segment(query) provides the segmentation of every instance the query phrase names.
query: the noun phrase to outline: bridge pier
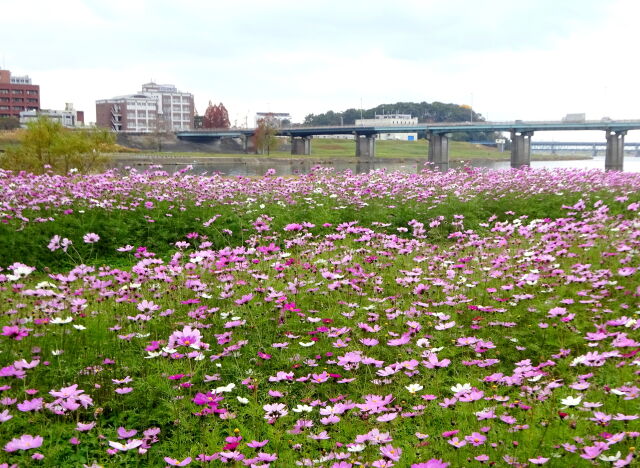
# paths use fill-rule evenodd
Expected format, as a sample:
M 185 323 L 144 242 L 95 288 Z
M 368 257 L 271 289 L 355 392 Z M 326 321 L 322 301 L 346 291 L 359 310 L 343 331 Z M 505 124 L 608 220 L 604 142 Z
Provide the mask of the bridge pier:
M 531 158 L 531 137 L 534 133 L 531 131 L 526 131 L 518 132 L 511 130 L 511 168 L 520 168 L 524 166 L 530 166 Z
M 607 131 L 606 136 L 607 141 L 605 161 L 605 171 L 623 171 L 624 147 L 624 138 L 626 134 L 626 131 Z
M 246 136 L 242 136 L 241 139 L 243 150 L 244 153 L 248 153 L 248 137 Z
M 292 142 L 291 151 L 291 155 L 310 155 L 311 147 L 311 137 L 306 136 L 304 137 L 292 137 L 291 144 Z
M 362 135 L 355 133 L 356 153 L 356 157 L 361 158 L 375 158 L 375 135 Z
M 429 140 L 428 159 L 431 166 L 436 170 L 442 172 L 448 171 L 449 167 L 448 143 L 450 134 L 441 133 L 427 132 L 427 139 Z

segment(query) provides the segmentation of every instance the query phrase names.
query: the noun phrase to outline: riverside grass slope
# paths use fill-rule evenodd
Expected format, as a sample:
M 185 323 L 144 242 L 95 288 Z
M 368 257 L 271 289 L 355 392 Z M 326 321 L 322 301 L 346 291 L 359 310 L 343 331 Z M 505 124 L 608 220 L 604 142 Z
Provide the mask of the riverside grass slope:
M 627 466 L 633 465 L 638 435 L 639 312 L 640 174 L 593 171 L 486 171 L 467 169 L 449 172 L 338 174 L 325 170 L 290 179 L 269 173 L 258 179 L 169 175 L 160 171 L 61 176 L 0 173 L 0 299 L 3 305 L 0 320 L 0 466 L 225 466 L 322 467 Z
M 427 159 L 428 151 L 428 144 L 427 140 L 412 141 L 390 140 L 376 140 L 376 158 L 400 158 Z M 459 141 L 449 141 L 450 159 L 456 161 L 484 160 L 489 161 L 509 161 L 510 155 L 509 151 L 500 152 L 494 147 Z M 317 138 L 312 140 L 310 157 L 321 158 L 354 158 L 355 144 L 353 140 L 333 138 Z M 186 157 L 243 157 L 300 158 L 306 158 L 310 156 L 298 155 L 293 155 L 281 145 L 280 149 L 276 149 L 269 154 L 217 153 L 193 152 L 165 152 L 141 151 L 146 155 L 173 157 L 177 156 Z M 584 154 L 554 154 L 532 154 L 533 160 L 565 160 L 588 159 Z M 289 139 L 281 139 L 286 142 Z

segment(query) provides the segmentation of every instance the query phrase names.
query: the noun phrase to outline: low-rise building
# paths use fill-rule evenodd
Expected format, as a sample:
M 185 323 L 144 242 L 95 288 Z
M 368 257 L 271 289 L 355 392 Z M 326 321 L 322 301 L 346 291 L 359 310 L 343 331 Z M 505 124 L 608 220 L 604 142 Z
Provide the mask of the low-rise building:
M 409 114 L 384 114 L 382 115 L 375 115 L 375 119 L 358 119 L 354 122 L 356 126 L 386 126 L 390 127 L 397 126 L 418 126 L 418 117 L 413 117 Z M 395 133 L 381 133 L 377 135 L 377 138 L 381 140 L 404 140 L 413 141 L 417 140 L 417 132 Z
M 32 80 L 27 76 L 12 76 L 10 70 L 0 70 L 0 118 L 5 117 L 20 117 L 20 113 L 24 111 L 36 111 L 40 110 L 40 90 L 39 85 L 32 84 Z
M 20 123 L 23 127 L 29 122 L 37 120 L 41 116 L 45 116 L 52 120 L 59 122 L 63 127 L 72 128 L 80 127 L 84 126 L 84 112 L 75 110 L 72 103 L 65 103 L 65 110 L 52 110 L 48 109 L 34 110 L 29 110 L 20 112 Z

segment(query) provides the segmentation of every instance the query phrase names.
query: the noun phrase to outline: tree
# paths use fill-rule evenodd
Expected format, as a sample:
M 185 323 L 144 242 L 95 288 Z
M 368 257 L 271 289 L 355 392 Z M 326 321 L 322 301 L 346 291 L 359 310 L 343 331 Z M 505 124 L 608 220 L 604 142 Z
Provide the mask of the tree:
M 253 136 L 254 143 L 254 147 L 257 153 L 263 154 L 266 150 L 268 156 L 271 150 L 277 149 L 278 143 L 277 135 L 278 131 L 278 128 L 273 120 L 264 118 L 259 120 Z
M 36 120 L 28 123 L 24 136 L 20 145 L 8 149 L 0 158 L 0 167 L 12 170 L 23 170 L 38 174 L 51 170 L 56 173 L 67 174 L 72 168 L 83 173 L 103 168 L 106 158 L 100 153 L 110 149 L 114 143 L 114 137 L 109 131 L 93 129 L 84 130 L 73 130 L 65 128 L 58 122 L 53 121 L 47 117 L 41 116 Z
M 217 105 L 212 105 L 211 101 L 209 101 L 209 105 L 205 113 L 203 121 L 203 128 L 229 128 L 230 124 L 228 112 L 224 105 L 221 103 Z

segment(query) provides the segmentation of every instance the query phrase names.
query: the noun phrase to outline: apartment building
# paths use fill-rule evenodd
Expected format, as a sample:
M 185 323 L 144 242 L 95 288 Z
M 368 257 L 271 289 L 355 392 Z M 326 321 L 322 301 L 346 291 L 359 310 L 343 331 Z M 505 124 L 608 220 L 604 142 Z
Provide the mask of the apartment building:
M 34 85 L 28 76 L 13 76 L 9 70 L 0 70 L 0 118 L 5 117 L 20 117 L 20 112 L 27 111 L 36 111 L 40 110 L 40 89 L 39 85 Z
M 159 131 L 172 131 L 187 130 L 193 128 L 194 120 L 194 100 L 192 94 L 178 91 L 174 85 L 162 85 L 151 82 L 142 85 L 142 91 L 135 94 L 127 95 L 96 101 L 96 125 L 100 127 L 109 128 L 117 132 L 134 132 L 145 133 Z

